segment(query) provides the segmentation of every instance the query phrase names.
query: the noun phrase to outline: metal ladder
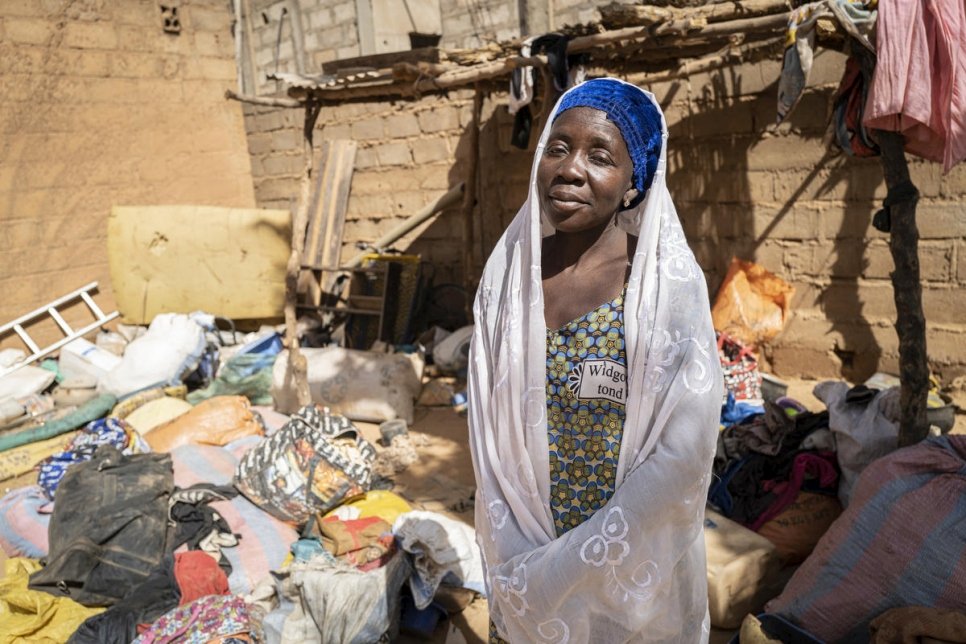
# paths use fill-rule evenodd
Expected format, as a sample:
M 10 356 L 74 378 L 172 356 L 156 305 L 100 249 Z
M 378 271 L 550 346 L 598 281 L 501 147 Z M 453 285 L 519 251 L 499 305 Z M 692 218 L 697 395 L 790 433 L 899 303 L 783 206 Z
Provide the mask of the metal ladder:
M 70 342 L 87 334 L 119 316 L 118 311 L 106 315 L 92 299 L 90 292 L 95 291 L 99 285 L 96 281 L 88 284 L 0 327 L 0 339 L 12 331 L 18 336 L 31 352 L 25 359 L 10 367 L 0 369 L 0 377 L 34 362 L 54 352 Z M 23 327 L 44 317 L 50 316 L 66 336 L 47 347 L 41 348 Z M 77 330 L 72 328 L 57 309 L 78 299 L 82 300 L 87 306 L 96 320 Z

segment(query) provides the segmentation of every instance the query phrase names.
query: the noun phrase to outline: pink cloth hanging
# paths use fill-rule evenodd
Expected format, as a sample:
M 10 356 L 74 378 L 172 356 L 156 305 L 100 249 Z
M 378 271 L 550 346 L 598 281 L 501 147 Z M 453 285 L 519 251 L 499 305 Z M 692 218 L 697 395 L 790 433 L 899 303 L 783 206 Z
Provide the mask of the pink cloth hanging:
M 877 63 L 864 117 L 865 127 L 904 133 L 907 151 L 927 159 L 942 163 L 945 173 L 966 157 L 966 9 L 962 0 L 879 0 L 876 39 Z

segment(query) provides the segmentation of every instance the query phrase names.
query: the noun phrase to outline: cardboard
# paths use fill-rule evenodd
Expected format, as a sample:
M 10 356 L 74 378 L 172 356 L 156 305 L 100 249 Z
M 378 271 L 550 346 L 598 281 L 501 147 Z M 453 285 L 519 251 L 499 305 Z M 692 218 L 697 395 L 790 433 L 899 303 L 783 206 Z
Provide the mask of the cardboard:
M 289 211 L 228 208 L 205 206 L 115 206 L 108 220 L 108 250 L 111 278 L 116 303 L 124 321 L 133 324 L 148 324 L 159 313 L 188 313 L 198 310 L 233 319 L 277 318 L 283 314 L 286 265 L 291 249 L 291 216 Z

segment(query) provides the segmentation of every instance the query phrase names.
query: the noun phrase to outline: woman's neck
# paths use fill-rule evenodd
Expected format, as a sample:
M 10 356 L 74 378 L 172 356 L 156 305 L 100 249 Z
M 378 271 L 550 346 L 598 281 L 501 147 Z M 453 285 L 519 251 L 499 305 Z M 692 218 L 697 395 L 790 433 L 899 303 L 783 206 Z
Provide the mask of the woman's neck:
M 542 264 L 546 276 L 567 270 L 573 270 L 596 265 L 600 263 L 613 261 L 615 256 L 626 254 L 628 249 L 627 242 L 628 236 L 611 221 L 597 228 L 576 233 L 566 233 L 558 231 L 544 240 Z

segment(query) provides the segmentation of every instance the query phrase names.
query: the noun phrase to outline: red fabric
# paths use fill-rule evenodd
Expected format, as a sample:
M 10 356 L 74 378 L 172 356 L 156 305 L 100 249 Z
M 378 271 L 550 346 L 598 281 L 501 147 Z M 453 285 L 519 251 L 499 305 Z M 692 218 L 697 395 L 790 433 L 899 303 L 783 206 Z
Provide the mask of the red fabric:
M 835 457 L 831 453 L 824 452 L 820 453 L 802 453 L 797 455 L 793 462 L 788 482 L 764 481 L 765 491 L 773 491 L 778 495 L 774 502 L 748 527 L 755 531 L 771 519 L 778 515 L 797 498 L 807 474 L 817 478 L 822 488 L 828 488 L 834 485 L 838 477 L 838 473 L 832 461 Z
M 945 172 L 966 157 L 966 8 L 961 0 L 879 0 L 876 30 L 877 61 L 864 119 L 865 127 L 900 132 L 904 135 L 906 151 L 943 164 Z
M 185 605 L 205 596 L 212 595 L 227 595 L 230 591 L 227 577 L 213 557 L 201 550 L 194 550 L 175 554 L 174 573 L 181 595 L 180 605 Z

